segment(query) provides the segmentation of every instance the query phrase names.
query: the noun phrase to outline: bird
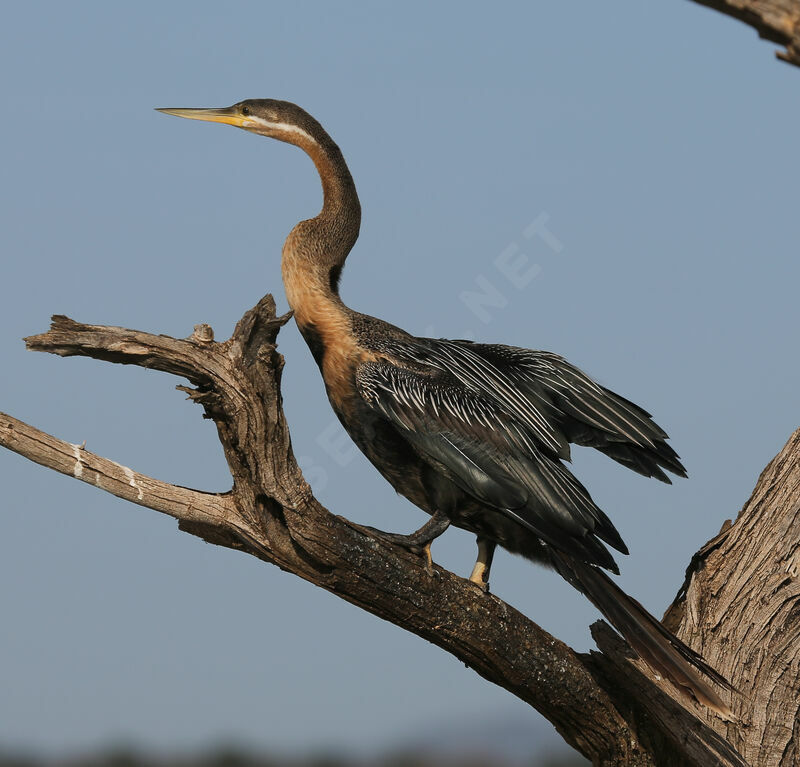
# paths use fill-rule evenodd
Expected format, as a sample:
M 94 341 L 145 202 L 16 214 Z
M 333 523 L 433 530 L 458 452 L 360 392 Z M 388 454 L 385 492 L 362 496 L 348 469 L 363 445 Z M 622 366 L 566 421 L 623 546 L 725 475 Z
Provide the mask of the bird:
M 634 472 L 669 483 L 668 472 L 686 478 L 686 470 L 661 429 L 646 410 L 601 385 L 558 354 L 498 344 L 417 337 L 385 321 L 350 309 L 340 298 L 339 285 L 345 261 L 360 233 L 361 207 L 354 181 L 340 149 L 316 118 L 289 101 L 251 98 L 223 108 L 161 108 L 160 112 L 189 119 L 226 124 L 300 147 L 314 162 L 322 184 L 323 204 L 319 214 L 294 226 L 283 245 L 281 267 L 286 296 L 299 329 L 321 371 L 330 404 L 351 439 L 395 490 L 431 516 L 419 530 L 405 536 L 368 528 L 376 537 L 422 554 L 425 568 L 433 575 L 430 545 L 452 525 L 475 534 L 479 553 L 468 580 L 486 592 L 496 546 L 553 569 L 590 600 L 656 673 L 726 719 L 732 719 L 731 710 L 707 679 L 731 692 L 728 681 L 615 583 L 605 571 L 620 574 L 609 548 L 628 555 L 628 549 L 614 525 L 568 468 L 571 444 L 593 447 Z

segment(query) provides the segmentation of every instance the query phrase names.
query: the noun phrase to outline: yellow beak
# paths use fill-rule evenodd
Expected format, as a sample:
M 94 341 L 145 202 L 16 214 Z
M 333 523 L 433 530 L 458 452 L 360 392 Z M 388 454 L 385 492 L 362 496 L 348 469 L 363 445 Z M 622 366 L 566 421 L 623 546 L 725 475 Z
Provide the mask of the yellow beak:
M 210 109 L 194 108 L 160 108 L 156 110 L 163 113 L 190 119 L 222 123 L 242 128 L 248 127 L 249 122 L 246 116 L 242 115 L 235 107 L 229 107 L 225 108 Z

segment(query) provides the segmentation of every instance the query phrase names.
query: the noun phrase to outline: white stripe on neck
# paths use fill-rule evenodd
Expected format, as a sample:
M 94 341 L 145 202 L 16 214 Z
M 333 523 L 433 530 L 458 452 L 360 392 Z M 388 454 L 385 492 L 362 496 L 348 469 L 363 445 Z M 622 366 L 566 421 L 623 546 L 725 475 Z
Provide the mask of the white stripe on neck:
M 263 128 L 296 135 L 304 138 L 313 144 L 319 146 L 318 141 L 314 138 L 305 130 L 295 125 L 287 123 L 270 121 L 256 116 L 247 116 L 244 127 Z

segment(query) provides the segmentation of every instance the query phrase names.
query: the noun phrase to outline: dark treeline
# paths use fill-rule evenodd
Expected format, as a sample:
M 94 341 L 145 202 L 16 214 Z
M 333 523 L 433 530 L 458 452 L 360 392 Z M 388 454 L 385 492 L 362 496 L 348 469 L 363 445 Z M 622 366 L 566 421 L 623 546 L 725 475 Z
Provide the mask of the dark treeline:
M 330 754 L 321 754 L 302 757 L 284 757 L 255 754 L 233 748 L 220 748 L 203 753 L 168 757 L 149 755 L 128 749 L 114 749 L 98 753 L 61 759 L 55 758 L 39 758 L 18 754 L 0 752 L 0 767 L 585 767 L 588 763 L 579 756 L 563 756 L 541 759 L 533 759 L 529 762 L 509 761 L 489 754 L 449 756 L 437 756 L 409 753 L 394 753 L 374 758 L 351 758 Z

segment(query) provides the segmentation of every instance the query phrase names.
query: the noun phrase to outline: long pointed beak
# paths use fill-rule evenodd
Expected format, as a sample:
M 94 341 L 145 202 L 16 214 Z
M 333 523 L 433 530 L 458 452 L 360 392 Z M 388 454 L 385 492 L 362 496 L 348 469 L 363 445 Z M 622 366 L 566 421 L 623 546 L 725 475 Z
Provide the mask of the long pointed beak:
M 239 111 L 233 107 L 208 109 L 196 108 L 158 108 L 156 111 L 171 115 L 197 120 L 216 122 L 232 125 L 237 127 L 244 128 L 248 122 L 247 118 L 239 113 Z

